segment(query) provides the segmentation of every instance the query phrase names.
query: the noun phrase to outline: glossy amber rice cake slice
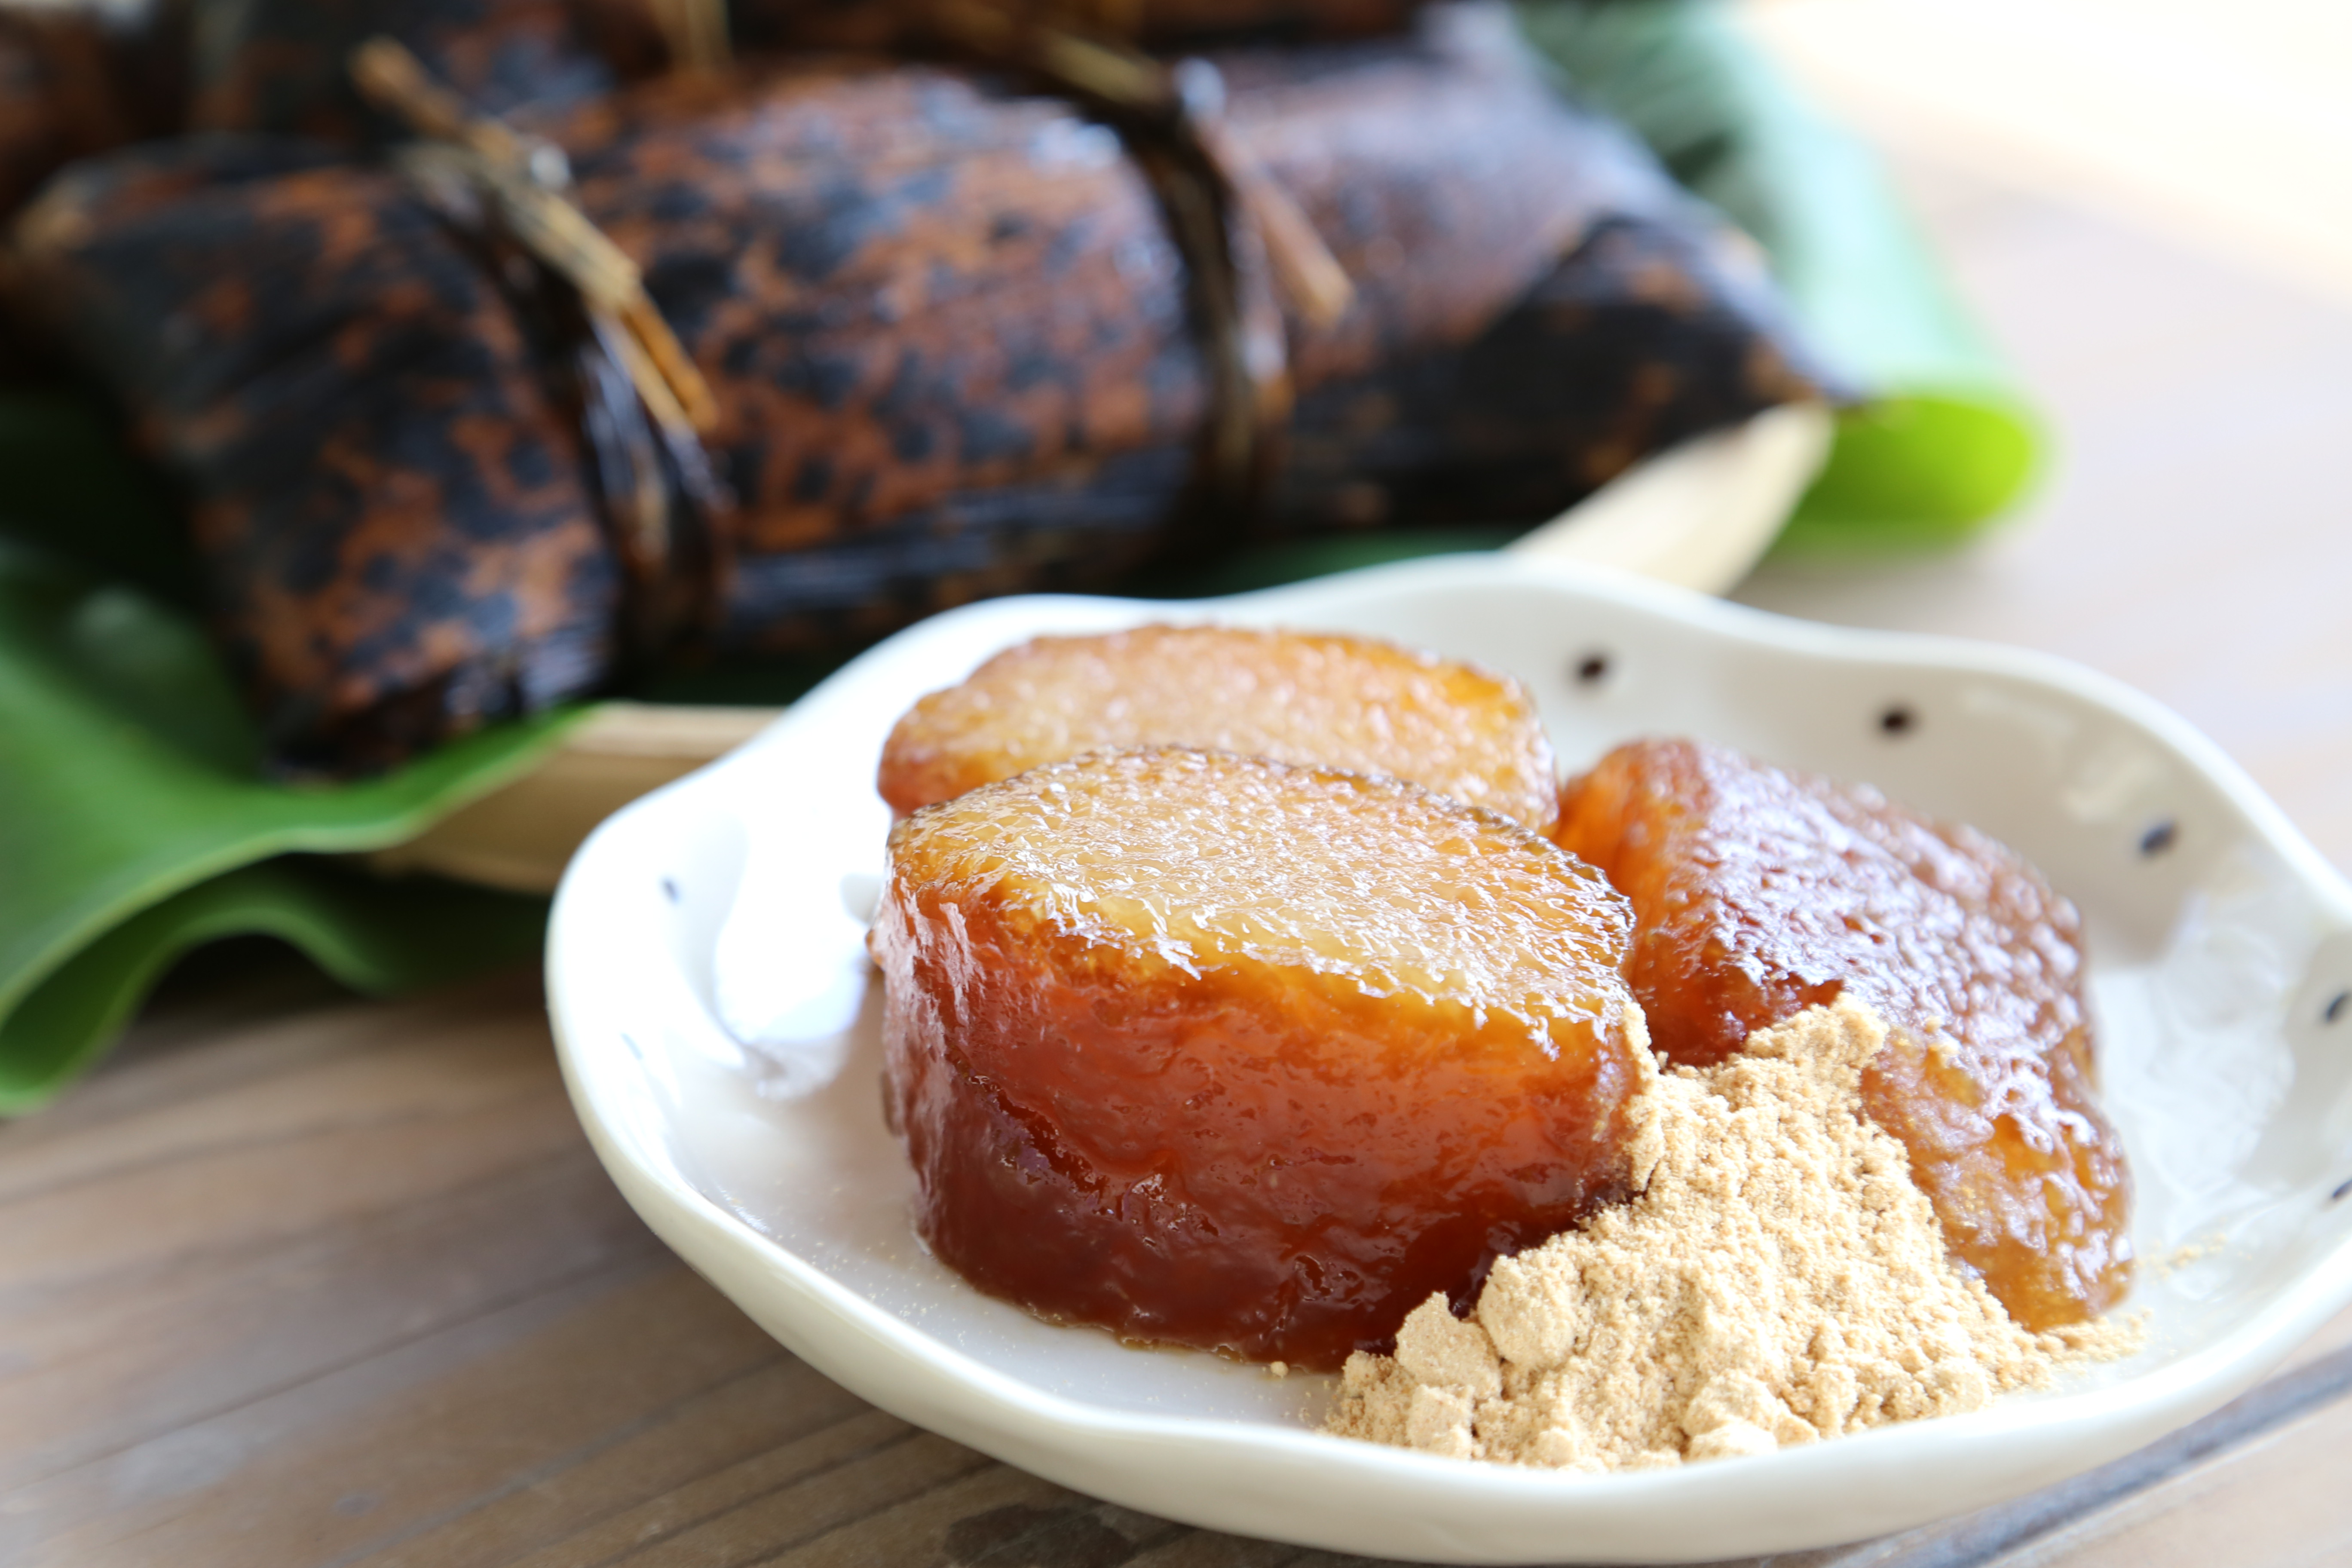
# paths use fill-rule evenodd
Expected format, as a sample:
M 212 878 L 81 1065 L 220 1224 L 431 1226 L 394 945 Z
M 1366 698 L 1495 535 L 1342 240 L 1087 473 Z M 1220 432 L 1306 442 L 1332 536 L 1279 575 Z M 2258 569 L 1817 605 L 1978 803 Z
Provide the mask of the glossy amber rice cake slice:
M 1095 755 L 1032 771 L 918 813 L 897 827 L 874 946 L 886 980 L 888 1090 L 919 1180 L 919 1228 L 937 1254 L 981 1289 L 1059 1319 L 1099 1324 L 1125 1336 L 1329 1368 L 1356 1348 L 1383 1346 L 1407 1311 L 1438 1289 L 1465 1300 L 1495 1257 L 1540 1240 L 1624 1189 L 1625 1105 L 1649 1069 L 1639 1014 L 1617 972 L 1632 926 L 1626 902 L 1594 872 L 1517 826 L 1403 783 L 1214 753 L 1165 750 Z
M 2036 1331 L 2086 1319 L 2120 1298 L 2129 1282 L 2128 1180 L 2120 1142 L 2095 1104 L 2077 914 L 2021 857 L 1981 833 L 1907 812 L 1872 790 L 1771 768 L 1729 751 L 1685 741 L 1646 741 L 1621 748 L 1565 790 L 1557 841 L 1602 869 L 1633 900 L 1638 924 L 1627 973 L 1660 1055 L 1675 1062 L 1707 1066 L 1739 1049 L 1749 1032 L 1850 993 L 1889 1020 L 1890 1039 L 1863 1080 L 1865 1110 L 1909 1151 L 1914 1176 L 1934 1204 L 1953 1256 L 1979 1272 L 2015 1321 Z
M 962 684 L 925 697 L 898 721 L 886 745 L 877 784 L 898 815 L 1087 751 L 1166 745 L 1201 748 L 1402 778 L 1544 830 L 1558 806 L 1555 761 L 1529 697 L 1515 679 L 1366 637 L 1223 627 L 1153 626 L 1106 636 L 1037 638 L 993 657 Z

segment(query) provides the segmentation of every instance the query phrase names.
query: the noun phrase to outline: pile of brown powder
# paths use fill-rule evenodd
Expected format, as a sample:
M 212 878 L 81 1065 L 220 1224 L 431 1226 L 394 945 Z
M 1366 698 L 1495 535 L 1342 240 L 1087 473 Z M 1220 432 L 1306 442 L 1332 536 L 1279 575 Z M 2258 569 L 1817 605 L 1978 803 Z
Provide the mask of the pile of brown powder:
M 1885 1039 L 1885 1025 L 1864 1005 L 1843 1001 L 1752 1036 L 1744 1052 L 1712 1068 L 1654 1074 L 1636 1104 L 1633 1200 L 1495 1268 L 1469 1321 L 1457 1321 L 1437 1295 L 1405 1320 L 1394 1357 L 1351 1356 L 1328 1431 L 1453 1456 L 1584 1470 L 1633 1469 L 1770 1450 L 1886 1423 L 1978 1409 L 1998 1393 L 2040 1384 L 2064 1361 L 2124 1354 L 2137 1343 L 2134 1330 L 2099 1323 L 2038 1336 L 2016 1327 L 1984 1287 L 1948 1261 L 1933 1208 L 1910 1178 L 1905 1149 L 1862 1116 L 1860 1074 Z

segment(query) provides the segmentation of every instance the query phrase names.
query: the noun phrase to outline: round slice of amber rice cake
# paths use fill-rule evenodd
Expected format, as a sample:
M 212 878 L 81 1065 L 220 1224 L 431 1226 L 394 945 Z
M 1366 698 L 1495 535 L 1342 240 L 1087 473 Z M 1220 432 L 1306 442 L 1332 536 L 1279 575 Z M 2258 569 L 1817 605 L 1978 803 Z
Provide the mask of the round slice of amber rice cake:
M 1889 802 L 1874 789 L 1784 771 L 1724 748 L 1685 740 L 1649 740 L 1621 746 L 1566 789 L 1556 840 L 1603 869 L 1630 898 L 1638 921 L 1626 972 L 1662 1059 L 1706 1067 L 1741 1050 L 1748 1035 L 1845 994 L 1866 1003 L 1890 1024 L 1889 1041 L 1862 1079 L 1863 1105 L 1873 1121 L 1906 1147 L 1914 1180 L 1935 1205 L 1954 1259 L 1978 1275 L 2015 1321 L 2035 1332 L 2086 1321 L 2121 1301 L 2132 1279 L 2131 1184 L 2121 1139 L 2098 1107 L 2079 916 L 2018 853 L 1970 827 L 1937 821 Z
M 918 1228 L 937 1255 L 981 1289 L 1057 1319 L 1097 1324 L 1132 1340 L 1193 1345 L 1321 1368 L 1386 1342 L 1405 1313 L 1437 1289 L 1466 1301 L 1493 1259 L 1543 1239 L 1626 1189 L 1627 1104 L 1650 1069 L 1641 1013 L 1618 973 L 1632 932 L 1629 904 L 1590 868 L 1515 824 L 1405 783 L 1212 752 L 1164 750 L 1099 754 L 1039 768 L 916 813 L 892 833 L 889 879 L 872 942 L 886 980 L 888 1093 L 919 1177 Z
M 1557 814 L 1556 761 L 1531 696 L 1516 679 L 1367 637 L 1212 626 L 1148 626 L 1092 637 L 1040 637 L 995 655 L 958 685 L 923 697 L 897 723 L 886 742 L 877 788 L 898 816 L 1036 766 L 1095 751 L 1164 747 L 1220 751 L 1405 779 L 1545 831 Z

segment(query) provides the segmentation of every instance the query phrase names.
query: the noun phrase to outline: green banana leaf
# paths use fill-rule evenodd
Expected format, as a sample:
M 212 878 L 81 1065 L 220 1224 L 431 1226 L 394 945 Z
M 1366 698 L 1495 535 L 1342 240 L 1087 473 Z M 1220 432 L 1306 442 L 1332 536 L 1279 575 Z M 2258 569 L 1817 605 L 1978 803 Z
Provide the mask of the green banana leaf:
M 381 993 L 436 983 L 536 951 L 544 903 L 422 879 L 384 881 L 338 858 L 404 842 L 444 815 L 530 770 L 583 710 L 496 728 L 381 779 L 325 787 L 271 781 L 260 769 L 258 742 L 199 625 L 179 509 L 86 396 L 0 395 L 0 1115 L 44 1104 L 115 1037 L 156 978 L 191 945 L 254 931 L 283 938 L 355 989 Z M 1869 153 L 1790 92 L 1716 0 L 1528 0 L 1523 25 L 1583 97 L 1632 124 L 1689 185 L 1760 238 L 1803 324 L 1870 395 L 1843 415 L 1832 457 L 1783 539 L 1792 550 L 1937 542 L 1965 536 L 2014 500 L 2033 471 L 2041 437 L 2032 417 L 1948 289 Z M 1129 591 L 1171 597 L 1240 591 L 1391 559 L 1502 543 L 1507 531 L 1453 531 L 1279 544 Z M 666 676 L 632 691 L 646 700 L 772 704 L 793 700 L 828 668 L 807 661 Z
M 338 977 L 362 990 L 400 989 L 530 953 L 543 922 L 542 902 L 429 881 L 383 883 L 322 858 L 388 847 L 530 768 L 574 718 L 562 713 L 473 736 L 385 778 L 326 788 L 269 782 L 261 773 L 258 742 L 209 643 L 187 608 L 166 505 L 131 466 L 87 405 L 46 395 L 0 402 L 0 1114 L 37 1106 L 113 1037 L 154 978 L 187 946 L 219 936 L 262 931 L 291 941 Z M 75 560 L 52 548 L 62 542 L 80 546 Z
M 1824 356 L 1860 384 L 1864 400 L 1842 412 L 1831 457 L 1776 546 L 1791 552 L 1947 546 L 1968 538 L 2013 507 L 2038 472 L 2047 437 L 2011 376 L 1957 297 L 1873 151 L 1810 106 L 1742 30 L 1733 8 L 1717 0 L 1527 0 L 1517 7 L 1526 37 L 1559 67 L 1575 96 L 1631 126 L 1684 184 L 1758 238 L 1797 318 Z

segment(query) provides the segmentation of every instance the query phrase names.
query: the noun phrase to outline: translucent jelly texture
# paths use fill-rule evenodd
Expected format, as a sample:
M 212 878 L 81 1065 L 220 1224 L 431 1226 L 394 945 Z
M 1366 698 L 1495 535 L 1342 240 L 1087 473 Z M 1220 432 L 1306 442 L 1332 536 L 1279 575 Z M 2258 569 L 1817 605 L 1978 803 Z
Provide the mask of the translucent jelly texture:
M 1893 1027 L 1889 1043 L 1864 1076 L 1864 1105 L 1876 1122 L 1904 1143 L 1956 1258 L 1977 1271 L 2015 1320 L 2036 1331 L 2087 1319 L 2119 1299 L 2129 1284 L 2128 1180 L 2120 1142 L 2095 1104 L 2092 1047 L 2082 993 L 2078 915 L 2025 861 L 1985 835 L 1909 813 L 1873 791 L 1773 769 L 1729 752 L 1685 741 L 1648 741 L 1621 748 L 1564 790 L 1557 841 L 1605 872 L 1633 900 L 1638 925 L 1626 973 L 1645 1011 L 1654 1047 L 1670 1061 L 1704 1066 L 1738 1050 L 1748 1033 L 1848 991 L 1874 1006 Z
M 919 1228 L 936 1253 L 979 1287 L 1051 1316 L 1097 1324 L 1128 1337 L 1330 1368 L 1354 1349 L 1384 1346 L 1407 1311 L 1436 1289 L 1465 1301 L 1495 1257 L 1537 1242 L 1624 1190 L 1624 1105 L 1640 1080 L 1640 1018 L 1618 971 L 1633 925 L 1627 903 L 1597 874 L 1518 826 L 1405 784 L 1214 753 L 1160 751 L 1098 755 L 1035 770 L 918 813 L 897 827 L 874 948 L 886 980 L 888 1089 L 919 1180 Z
M 1033 767 L 1094 751 L 1165 745 L 1200 748 L 1403 778 L 1542 830 L 1550 826 L 1557 805 L 1555 761 L 1529 697 L 1514 679 L 1365 637 L 1219 627 L 1149 626 L 1101 637 L 1037 638 L 992 658 L 962 684 L 925 697 L 897 724 L 884 750 L 878 790 L 900 816 Z

